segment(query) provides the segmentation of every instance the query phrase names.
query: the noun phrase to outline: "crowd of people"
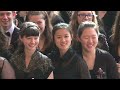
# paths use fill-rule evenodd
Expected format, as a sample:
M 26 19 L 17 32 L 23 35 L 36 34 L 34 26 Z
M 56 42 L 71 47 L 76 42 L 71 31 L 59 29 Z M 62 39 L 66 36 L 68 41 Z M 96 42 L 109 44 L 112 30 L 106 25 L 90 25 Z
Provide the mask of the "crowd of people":
M 0 11 L 0 78 L 3 79 L 119 79 L 120 77 L 120 11 Z

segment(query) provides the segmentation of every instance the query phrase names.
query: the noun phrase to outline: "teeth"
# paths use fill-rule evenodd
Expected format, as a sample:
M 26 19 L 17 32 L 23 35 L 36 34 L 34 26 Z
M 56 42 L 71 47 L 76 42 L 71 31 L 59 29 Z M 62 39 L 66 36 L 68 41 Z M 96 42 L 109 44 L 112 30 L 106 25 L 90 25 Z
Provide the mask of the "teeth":
M 30 47 L 34 47 L 36 45 L 30 45 Z
M 61 44 L 61 46 L 65 46 L 67 44 Z
M 92 45 L 88 45 L 88 47 L 92 47 Z

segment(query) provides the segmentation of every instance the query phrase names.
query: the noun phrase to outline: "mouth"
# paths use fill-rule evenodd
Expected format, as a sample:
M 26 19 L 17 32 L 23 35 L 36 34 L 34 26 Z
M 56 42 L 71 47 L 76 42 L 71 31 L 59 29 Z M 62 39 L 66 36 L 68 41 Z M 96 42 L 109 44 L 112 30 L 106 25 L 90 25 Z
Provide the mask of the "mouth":
M 63 43 L 59 45 L 63 46 L 67 46 L 66 45 L 65 43 Z
M 92 45 L 87 45 L 88 48 L 92 48 L 94 46 Z

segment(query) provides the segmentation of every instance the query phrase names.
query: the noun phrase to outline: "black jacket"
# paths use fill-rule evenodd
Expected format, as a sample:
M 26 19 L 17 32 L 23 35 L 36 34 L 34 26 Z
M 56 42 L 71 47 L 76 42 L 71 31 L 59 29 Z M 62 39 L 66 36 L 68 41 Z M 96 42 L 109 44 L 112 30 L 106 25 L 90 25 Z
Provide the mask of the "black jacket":
M 90 79 L 90 74 L 88 70 L 87 64 L 85 62 L 81 57 L 77 55 L 75 51 L 71 48 L 69 48 L 69 50 L 65 53 L 63 57 L 60 57 L 59 51 L 58 53 L 56 49 L 56 51 L 51 53 L 51 56 L 50 56 L 53 63 L 53 65 L 55 68 L 53 74 L 54 72 L 54 78 L 57 79 Z

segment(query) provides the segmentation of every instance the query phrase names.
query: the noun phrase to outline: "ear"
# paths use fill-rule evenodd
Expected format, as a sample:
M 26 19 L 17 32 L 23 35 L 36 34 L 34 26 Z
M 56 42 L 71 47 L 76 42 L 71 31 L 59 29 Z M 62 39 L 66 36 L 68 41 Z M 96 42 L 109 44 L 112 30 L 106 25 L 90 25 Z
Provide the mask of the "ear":
M 21 35 L 20 37 L 19 35 L 19 40 L 22 41 Z
M 73 39 L 73 34 L 71 34 L 71 39 Z
M 79 35 L 78 37 L 77 35 L 77 41 L 81 42 Z
M 16 11 L 12 11 L 13 17 L 15 18 L 17 14 Z

